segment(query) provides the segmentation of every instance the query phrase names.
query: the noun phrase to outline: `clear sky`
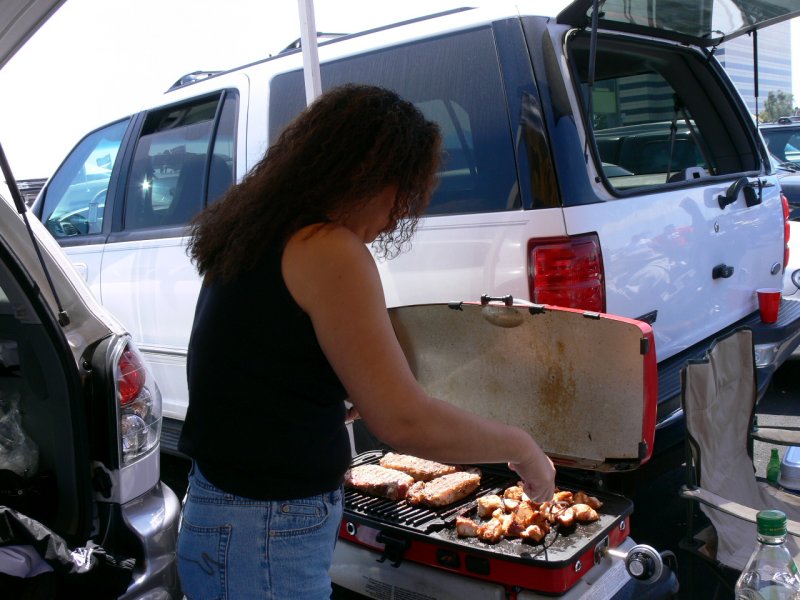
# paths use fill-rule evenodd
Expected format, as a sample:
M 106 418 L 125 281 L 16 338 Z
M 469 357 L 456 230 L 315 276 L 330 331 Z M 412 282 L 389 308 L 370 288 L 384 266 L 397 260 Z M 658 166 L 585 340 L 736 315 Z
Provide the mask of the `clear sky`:
M 297 0 L 68 0 L 0 72 L 0 87 L 3 91 L 0 115 L 0 139 L 18 179 L 48 177 L 76 142 L 91 129 L 143 107 L 146 102 L 164 92 L 179 77 L 192 71 L 226 69 L 277 53 L 300 36 Z M 317 31 L 347 33 L 475 2 L 460 0 L 314 0 Z M 792 26 L 795 104 L 800 104 L 800 23 Z M 530 2 L 540 6 L 544 0 Z

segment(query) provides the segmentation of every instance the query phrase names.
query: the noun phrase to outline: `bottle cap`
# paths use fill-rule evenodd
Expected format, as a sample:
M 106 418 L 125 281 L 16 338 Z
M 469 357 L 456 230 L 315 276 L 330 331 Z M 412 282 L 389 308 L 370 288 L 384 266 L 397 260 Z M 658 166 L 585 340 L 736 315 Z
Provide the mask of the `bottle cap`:
M 786 523 L 787 517 L 782 511 L 776 510 L 766 510 L 757 512 L 757 528 L 758 534 L 773 537 L 782 536 L 786 534 Z

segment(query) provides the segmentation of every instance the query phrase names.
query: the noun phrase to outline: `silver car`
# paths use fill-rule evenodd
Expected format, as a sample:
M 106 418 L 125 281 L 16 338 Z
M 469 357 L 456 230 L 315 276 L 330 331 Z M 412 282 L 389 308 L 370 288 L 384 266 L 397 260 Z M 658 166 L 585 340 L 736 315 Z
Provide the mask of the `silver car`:
M 0 445 L 0 588 L 2 597 L 54 597 L 167 599 L 180 597 L 174 553 L 181 504 L 174 492 L 160 481 L 161 392 L 126 329 L 99 304 L 53 238 L 36 218 L 30 217 L 0 145 L 0 166 L 7 185 L 0 188 Z M 0 21 L 11 24 L 0 35 L 0 68 L 61 2 L 34 0 L 20 9 L 19 3 L 0 4 Z

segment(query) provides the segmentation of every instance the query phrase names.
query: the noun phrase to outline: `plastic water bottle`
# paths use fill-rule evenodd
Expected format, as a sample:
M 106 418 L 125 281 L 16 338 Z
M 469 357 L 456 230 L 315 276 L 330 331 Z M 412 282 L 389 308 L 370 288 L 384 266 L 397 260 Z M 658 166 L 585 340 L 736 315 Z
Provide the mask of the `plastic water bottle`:
M 790 553 L 785 544 L 786 526 L 786 514 L 777 510 L 765 510 L 757 513 L 757 546 L 737 581 L 735 588 L 735 600 L 800 600 L 800 577 L 796 566 Z
M 776 448 L 772 448 L 770 458 L 767 465 L 766 472 L 767 480 L 773 484 L 777 484 L 778 482 L 781 470 L 780 457 Z

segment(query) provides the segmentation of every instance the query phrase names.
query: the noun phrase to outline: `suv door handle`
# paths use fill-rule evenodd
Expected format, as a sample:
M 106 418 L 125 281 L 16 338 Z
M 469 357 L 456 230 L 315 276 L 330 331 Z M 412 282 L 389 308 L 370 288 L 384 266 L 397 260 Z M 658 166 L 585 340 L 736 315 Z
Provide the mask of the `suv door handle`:
M 729 278 L 733 275 L 734 271 L 734 267 L 724 264 L 720 264 L 713 267 L 712 272 L 712 279 L 725 278 Z
M 746 206 L 750 207 L 761 203 L 761 193 L 762 183 L 758 178 L 753 182 L 743 175 L 731 184 L 724 194 L 718 195 L 718 201 L 721 209 L 723 209 L 728 205 L 734 203 L 737 199 L 740 191 L 744 191 Z M 756 185 L 759 189 L 756 193 Z

